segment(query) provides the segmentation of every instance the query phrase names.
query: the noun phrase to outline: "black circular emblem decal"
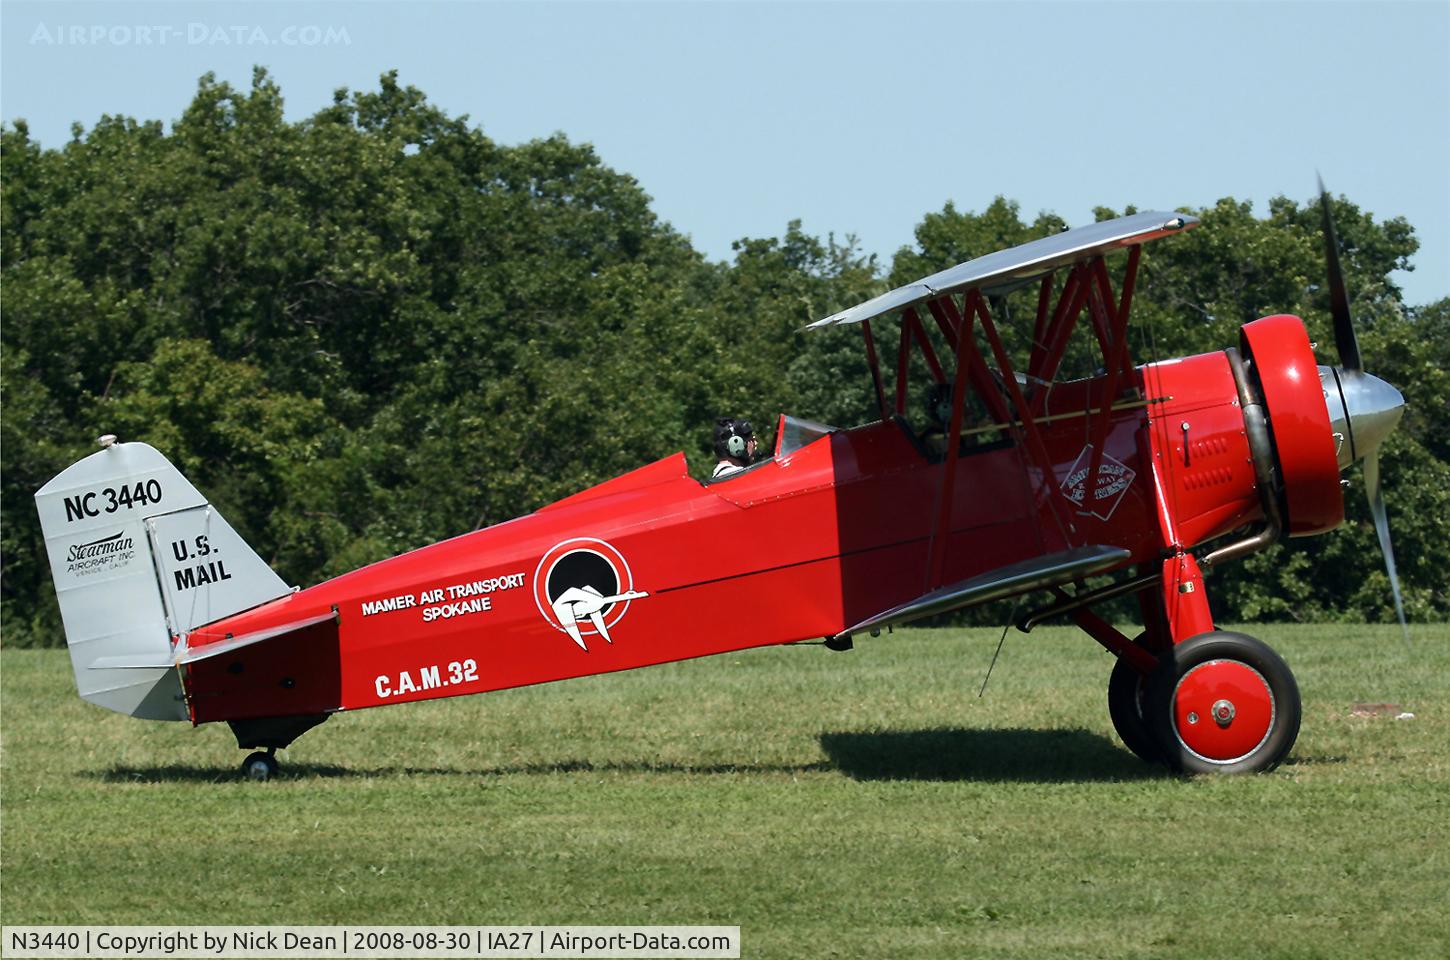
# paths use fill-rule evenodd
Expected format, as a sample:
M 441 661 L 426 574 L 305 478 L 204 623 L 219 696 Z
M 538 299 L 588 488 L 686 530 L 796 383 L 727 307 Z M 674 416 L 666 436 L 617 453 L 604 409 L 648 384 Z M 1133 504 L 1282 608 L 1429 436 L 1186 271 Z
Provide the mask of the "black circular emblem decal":
M 613 565 L 602 554 L 586 549 L 578 549 L 564 555 L 556 562 L 548 573 L 546 588 L 548 599 L 552 606 L 569 587 L 591 588 L 602 596 L 612 596 L 620 592 L 619 576 Z M 602 608 L 601 612 L 607 616 L 614 604 L 610 603 Z
M 599 636 L 612 645 L 613 639 L 609 631 L 626 613 L 632 600 L 647 597 L 649 593 L 635 590 L 629 566 L 620 552 L 605 541 L 592 538 L 574 538 L 555 545 L 541 558 L 533 580 L 536 604 L 547 622 L 556 629 L 567 634 L 581 650 L 588 651 L 586 637 Z

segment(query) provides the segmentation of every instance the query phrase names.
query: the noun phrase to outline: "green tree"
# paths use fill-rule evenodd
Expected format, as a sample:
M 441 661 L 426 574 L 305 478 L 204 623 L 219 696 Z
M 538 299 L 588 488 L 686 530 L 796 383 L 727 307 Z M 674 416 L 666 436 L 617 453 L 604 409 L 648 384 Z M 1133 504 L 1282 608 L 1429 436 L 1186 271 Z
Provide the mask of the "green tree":
M 0 443 L 3 447 L 0 607 L 7 644 L 59 643 L 62 635 L 31 495 L 105 431 L 154 443 L 189 474 L 288 581 L 303 584 L 448 536 L 507 519 L 681 449 L 698 477 L 711 468 L 710 425 L 717 415 L 749 416 L 766 442 L 779 411 L 851 427 L 879 416 L 857 327 L 805 331 L 807 323 L 955 263 L 1060 231 L 1062 219 L 1046 212 L 1024 222 L 1016 203 L 999 197 L 980 213 L 945 207 L 922 218 L 914 246 L 897 251 L 888 272 L 851 239 L 816 238 L 791 221 L 779 237 L 740 239 L 729 263 L 710 263 L 655 214 L 640 183 L 562 135 L 506 147 L 386 73 L 373 91 L 338 90 L 331 103 L 299 123 L 285 120 L 281 89 L 260 69 L 244 91 L 205 75 L 176 125 L 107 116 L 57 149 L 42 149 L 22 120 L 0 133 Z M 1450 304 L 1408 308 L 1389 277 L 1416 249 L 1404 220 L 1379 221 L 1342 198 L 1334 202 L 1366 365 L 1407 391 L 1409 412 L 1384 452 L 1385 485 L 1412 614 L 1444 618 L 1450 605 L 1434 560 L 1446 539 L 1450 417 Z M 1332 361 L 1317 206 L 1276 198 L 1263 219 L 1232 198 L 1201 211 L 1202 229 L 1146 248 L 1136 300 L 1135 349 L 1140 361 L 1232 346 L 1240 324 L 1270 311 L 1302 314 Z M 1214 596 L 1224 618 L 1386 617 L 1389 599 L 1360 496 L 1350 495 L 1350 524 L 1333 536 L 1293 542 L 1216 574 Z M 1020 357 L 1036 294 L 1029 289 L 992 305 Z M 885 320 L 875 330 L 885 365 L 893 365 L 897 325 Z M 1095 364 L 1090 337 L 1079 337 L 1078 366 Z

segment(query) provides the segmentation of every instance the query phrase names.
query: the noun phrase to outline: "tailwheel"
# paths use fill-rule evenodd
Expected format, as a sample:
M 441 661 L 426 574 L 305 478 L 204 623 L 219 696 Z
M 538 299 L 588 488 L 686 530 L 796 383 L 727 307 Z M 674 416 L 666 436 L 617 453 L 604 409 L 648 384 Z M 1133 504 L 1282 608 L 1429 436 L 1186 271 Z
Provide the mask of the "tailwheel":
M 276 776 L 280 768 L 273 752 L 269 750 L 265 752 L 257 751 L 247 756 L 241 766 L 241 772 L 246 779 L 260 782 L 264 782 Z
M 1300 723 L 1300 698 L 1294 677 L 1282 658 L 1261 641 L 1243 634 L 1219 631 L 1193 637 L 1165 652 L 1155 673 L 1148 679 L 1144 706 L 1147 723 L 1170 766 L 1191 773 L 1242 773 L 1269 770 L 1283 760 L 1295 742 Z
M 1146 696 L 1147 679 L 1122 658 L 1115 661 L 1110 677 L 1107 690 L 1108 710 L 1114 727 L 1125 746 L 1142 760 L 1154 764 L 1164 762 L 1163 751 L 1147 723 L 1144 712 Z

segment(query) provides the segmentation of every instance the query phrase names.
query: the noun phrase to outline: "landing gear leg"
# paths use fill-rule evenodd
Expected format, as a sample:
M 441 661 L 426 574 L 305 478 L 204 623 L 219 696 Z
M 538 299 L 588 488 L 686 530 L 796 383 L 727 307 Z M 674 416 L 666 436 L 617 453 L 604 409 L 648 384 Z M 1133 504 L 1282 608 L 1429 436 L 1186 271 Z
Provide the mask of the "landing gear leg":
M 265 751 L 258 751 L 248 755 L 241 765 L 241 772 L 246 779 L 260 782 L 264 782 L 276 776 L 279 771 L 279 764 L 275 757 L 275 750 L 270 748 Z
M 1149 630 L 1132 640 L 1089 610 L 1076 610 L 1072 615 L 1075 623 L 1117 657 L 1107 687 L 1108 709 L 1113 726 L 1125 745 L 1138 757 L 1149 763 L 1163 763 L 1162 751 L 1147 724 L 1143 708 L 1145 702 L 1146 682 L 1158 663 Z
M 277 749 L 285 749 L 303 733 L 326 720 L 330 714 L 313 714 L 270 718 L 257 718 L 227 721 L 236 738 L 238 747 L 242 749 L 260 749 L 248 755 L 241 765 L 241 772 L 245 778 L 257 781 L 266 781 L 277 775 L 280 767 L 274 755 Z

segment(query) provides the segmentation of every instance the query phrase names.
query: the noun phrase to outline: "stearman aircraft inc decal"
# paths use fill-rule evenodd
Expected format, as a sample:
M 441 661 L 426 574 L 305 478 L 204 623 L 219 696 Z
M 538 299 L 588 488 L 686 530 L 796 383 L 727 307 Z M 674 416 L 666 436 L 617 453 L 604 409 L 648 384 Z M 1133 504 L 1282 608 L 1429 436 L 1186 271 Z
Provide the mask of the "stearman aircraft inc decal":
M 1134 470 L 1106 453 L 1102 456 L 1091 498 L 1087 496 L 1088 487 L 1087 474 L 1091 466 L 1093 447 L 1090 443 L 1084 447 L 1070 469 L 1061 487 L 1063 493 L 1076 507 L 1079 514 L 1092 515 L 1103 521 L 1109 520 L 1128 490 L 1136 475 Z
M 567 634 L 583 650 L 588 651 L 585 637 L 598 635 L 612 645 L 610 629 L 622 619 L 633 600 L 649 597 L 648 592 L 635 590 L 630 569 L 622 554 L 608 542 L 592 538 L 575 538 L 558 543 L 544 554 L 532 580 L 537 607 L 551 626 Z
M 133 540 L 124 529 L 110 535 L 69 545 L 65 557 L 67 574 L 78 579 L 100 574 L 117 572 L 130 564 L 136 554 Z

